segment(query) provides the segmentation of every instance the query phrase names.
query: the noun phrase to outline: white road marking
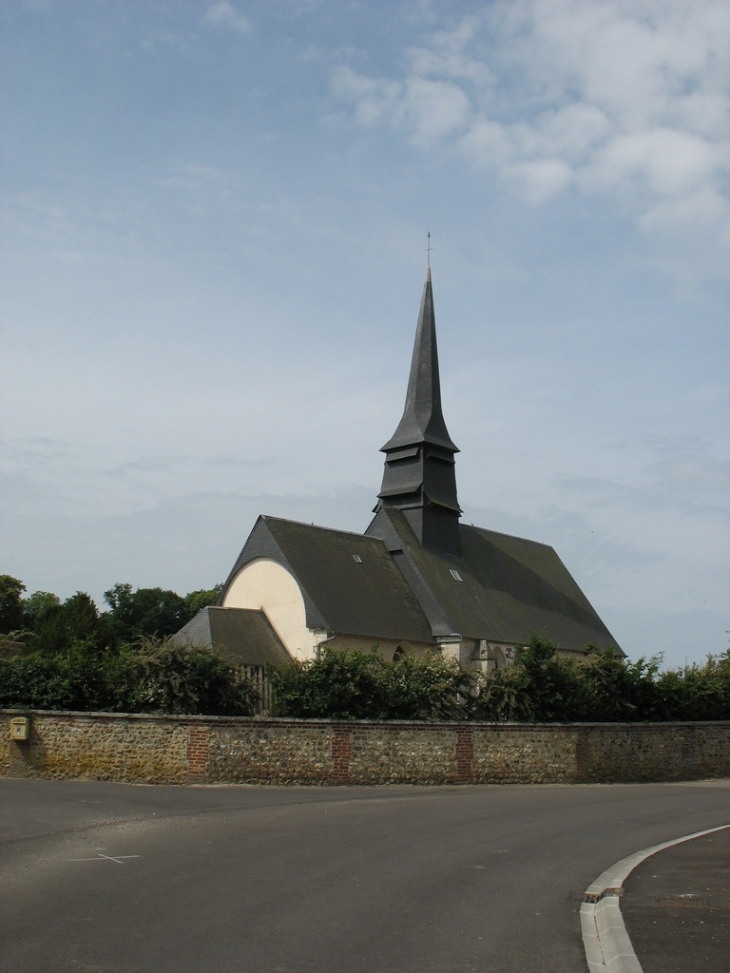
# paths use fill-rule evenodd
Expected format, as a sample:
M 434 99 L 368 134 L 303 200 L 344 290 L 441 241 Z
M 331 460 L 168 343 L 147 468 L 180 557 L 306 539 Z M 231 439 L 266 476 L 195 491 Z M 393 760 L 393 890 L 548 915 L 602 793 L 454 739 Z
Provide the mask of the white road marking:
M 88 861 L 109 860 L 120 864 L 124 863 L 123 859 L 128 859 L 141 857 L 138 855 L 114 856 L 107 856 L 99 852 L 97 857 L 92 858 L 72 859 L 71 861 L 77 862 Z

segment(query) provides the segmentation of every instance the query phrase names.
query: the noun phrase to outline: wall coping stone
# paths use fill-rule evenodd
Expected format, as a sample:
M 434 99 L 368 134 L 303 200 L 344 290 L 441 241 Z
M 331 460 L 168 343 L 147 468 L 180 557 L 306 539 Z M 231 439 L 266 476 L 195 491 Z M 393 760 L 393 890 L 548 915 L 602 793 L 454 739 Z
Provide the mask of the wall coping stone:
M 61 711 L 25 708 L 21 709 L 0 709 L 0 717 L 26 716 L 102 720 L 118 720 L 164 722 L 172 722 L 178 724 L 210 724 L 284 727 L 298 725 L 332 727 L 338 726 L 350 727 L 367 726 L 383 728 L 394 727 L 453 729 L 460 727 L 476 728 L 485 727 L 496 729 L 517 727 L 526 730 L 549 730 L 563 728 L 608 728 L 615 729 L 623 727 L 664 728 L 730 726 L 730 720 L 684 721 L 641 721 L 538 723 L 503 721 L 480 721 L 464 720 L 442 721 L 410 720 L 342 720 L 319 718 L 220 716 L 78 711 Z

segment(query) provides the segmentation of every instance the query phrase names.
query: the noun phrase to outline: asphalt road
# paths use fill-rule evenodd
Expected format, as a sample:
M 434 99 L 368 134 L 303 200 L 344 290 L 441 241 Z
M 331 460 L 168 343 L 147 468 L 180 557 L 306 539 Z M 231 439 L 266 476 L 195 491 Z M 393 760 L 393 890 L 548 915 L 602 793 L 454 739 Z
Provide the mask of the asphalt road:
M 678 785 L 393 787 L 387 788 L 155 787 L 77 782 L 2 780 L 0 786 L 2 856 L 0 925 L 2 973 L 373 973 L 428 973 L 476 970 L 492 973 L 586 973 L 579 921 L 579 895 L 606 867 L 630 853 L 673 837 L 730 822 L 729 782 Z
M 645 973 L 684 973 L 695 968 L 706 973 L 730 973 L 730 828 L 697 838 L 662 851 L 646 860 L 631 873 L 624 885 L 621 910 L 633 946 Z

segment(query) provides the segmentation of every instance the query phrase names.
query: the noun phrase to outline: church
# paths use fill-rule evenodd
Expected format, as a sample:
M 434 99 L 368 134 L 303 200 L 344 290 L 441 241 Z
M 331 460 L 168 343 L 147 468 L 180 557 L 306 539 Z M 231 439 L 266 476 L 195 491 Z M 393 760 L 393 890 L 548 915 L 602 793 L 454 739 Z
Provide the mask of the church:
M 218 646 L 227 656 L 247 666 L 315 658 L 323 645 L 342 650 L 376 651 L 389 660 L 430 652 L 452 657 L 463 665 L 487 670 L 509 664 L 517 647 L 527 644 L 533 635 L 547 636 L 563 655 L 584 654 L 590 645 L 622 651 L 552 547 L 545 544 L 461 523 L 455 472 L 457 448 L 449 434 L 442 411 L 431 272 L 429 266 L 420 307 L 404 412 L 391 439 L 381 448 L 385 455 L 384 474 L 372 521 L 363 535 L 261 515 L 228 576 L 217 605 L 202 610 L 179 634 L 194 643 Z

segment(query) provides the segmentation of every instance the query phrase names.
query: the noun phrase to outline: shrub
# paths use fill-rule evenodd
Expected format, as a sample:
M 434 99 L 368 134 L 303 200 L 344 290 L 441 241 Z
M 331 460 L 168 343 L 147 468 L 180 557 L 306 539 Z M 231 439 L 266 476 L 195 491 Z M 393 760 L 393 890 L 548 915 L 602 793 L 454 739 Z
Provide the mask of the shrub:
M 269 667 L 268 673 L 273 689 L 275 715 L 304 718 L 360 719 L 382 718 L 383 702 L 381 688 L 383 661 L 377 654 L 366 655 L 360 652 L 344 653 L 325 647 L 317 659 L 305 662 L 292 661 L 280 667 Z
M 730 650 L 719 657 L 709 656 L 703 666 L 693 665 L 680 670 L 661 673 L 656 680 L 657 706 L 661 719 L 688 720 L 730 720 Z
M 242 673 L 240 668 L 230 663 L 216 651 L 184 643 L 171 638 L 164 640 L 147 639 L 143 641 L 136 652 L 130 655 L 134 668 L 134 680 L 133 705 L 138 712 L 159 712 L 173 714 L 227 715 L 253 715 L 259 697 L 256 688 Z
M 195 715 L 253 715 L 259 695 L 252 683 L 242 675 L 242 671 L 212 650 L 181 644 L 173 640 L 159 641 L 147 640 L 136 649 L 98 655 L 92 643 L 76 642 L 65 655 L 50 657 L 39 654 L 0 661 L 0 707 L 115 712 L 140 712 Z
M 484 720 L 527 722 L 608 722 L 730 719 L 730 652 L 718 658 L 709 657 L 705 665 L 659 673 L 660 657 L 632 662 L 619 658 L 610 649 L 599 653 L 594 649 L 585 657 L 577 660 L 560 658 L 555 647 L 547 639 L 535 637 L 527 648 L 518 651 L 514 665 L 496 671 L 480 680 L 473 715 Z
M 559 722 L 573 719 L 579 703 L 580 688 L 575 667 L 570 660 L 560 658 L 554 646 L 545 637 L 533 637 L 528 647 L 517 649 L 515 664 L 497 670 L 480 681 L 474 711 L 475 717 L 486 720 L 526 722 Z
M 317 659 L 302 663 L 295 661 L 268 671 L 274 690 L 275 714 L 282 716 L 308 718 L 327 718 L 344 720 L 367 719 L 458 719 L 469 714 L 473 677 L 455 663 L 438 656 L 429 655 L 419 660 L 407 657 L 394 663 L 385 662 L 377 653 L 344 652 L 325 647 Z
M 449 660 L 437 655 L 428 654 L 421 659 L 406 657 L 392 664 L 383 663 L 382 681 L 385 718 L 421 720 L 453 720 L 469 718 L 473 706 L 475 681 L 474 675 L 453 660 Z
M 593 652 L 579 660 L 560 658 L 554 646 L 544 638 L 533 638 L 529 646 L 517 652 L 515 664 L 482 677 L 436 654 L 389 663 L 375 653 L 342 652 L 324 647 L 318 659 L 269 669 L 275 715 L 304 718 L 451 720 L 474 719 L 523 722 L 598 722 L 700 720 L 730 719 L 730 651 L 701 665 L 660 673 L 658 659 L 628 662 L 609 652 Z M 62 653 L 41 652 L 0 661 L 0 707 L 92 711 L 214 715 L 253 715 L 260 698 L 254 684 L 217 652 L 170 639 L 143 639 L 133 647 L 102 650 L 93 623 L 88 638 L 72 638 Z M 79 614 L 94 622 L 86 603 L 77 599 Z M 65 606 L 49 606 L 48 617 L 61 613 Z
M 88 646 L 78 642 L 69 655 L 52 657 L 38 654 L 0 661 L 0 707 L 89 711 L 129 711 L 131 673 L 126 658 L 115 656 L 98 656 L 88 651 Z

